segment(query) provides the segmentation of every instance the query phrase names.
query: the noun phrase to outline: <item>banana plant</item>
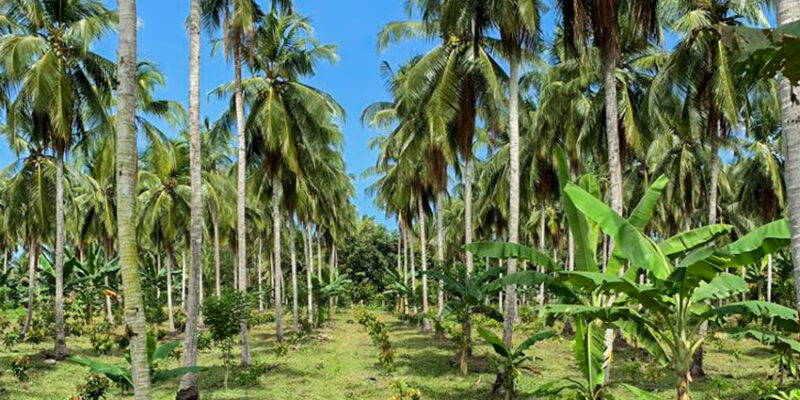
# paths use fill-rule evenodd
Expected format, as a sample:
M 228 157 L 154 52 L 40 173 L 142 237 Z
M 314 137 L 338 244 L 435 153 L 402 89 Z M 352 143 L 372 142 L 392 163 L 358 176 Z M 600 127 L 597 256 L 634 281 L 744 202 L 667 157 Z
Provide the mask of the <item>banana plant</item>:
M 789 240 L 789 229 L 785 220 L 777 221 L 763 226 L 725 246 L 714 246 L 715 240 L 733 229 L 728 225 L 711 225 L 681 233 L 658 243 L 646 236 L 635 226 L 585 190 L 569 183 L 563 190 L 578 210 L 615 241 L 620 257 L 630 265 L 624 275 L 585 271 L 561 272 L 562 277 L 575 289 L 584 293 L 599 293 L 616 297 L 616 313 L 610 315 L 607 306 L 589 306 L 575 307 L 571 305 L 552 306 L 557 310 L 590 319 L 612 320 L 617 326 L 636 336 L 646 349 L 658 359 L 668 364 L 677 376 L 678 381 L 676 389 L 678 400 L 690 400 L 692 354 L 704 341 L 699 328 L 706 320 L 718 321 L 728 316 L 745 314 L 763 318 L 770 318 L 778 324 L 795 324 L 795 312 L 787 307 L 759 301 L 738 302 L 719 307 L 714 306 L 712 300 L 729 299 L 747 290 L 747 284 L 741 277 L 725 272 L 727 268 L 756 260 L 787 245 Z M 637 278 L 640 272 L 646 273 L 652 284 L 638 284 Z
M 161 361 L 173 357 L 174 352 L 182 344 L 178 341 L 173 341 L 167 342 L 158 346 L 154 337 L 148 335 L 147 342 L 147 358 L 150 374 L 150 382 L 155 383 L 182 376 L 188 373 L 195 373 L 204 371 L 207 368 L 198 366 L 188 367 L 181 367 L 170 369 L 160 369 L 159 365 Z M 110 380 L 115 383 L 125 392 L 130 391 L 133 387 L 131 370 L 130 365 L 130 352 L 126 352 L 126 359 L 129 365 L 123 366 L 113 365 L 79 357 L 70 357 L 68 361 L 75 364 L 84 366 L 89 368 L 93 374 L 105 375 Z
M 346 274 L 340 274 L 338 269 L 334 269 L 332 274 L 323 269 L 321 280 L 316 277 L 312 277 L 312 292 L 315 304 L 322 305 L 327 303 L 329 299 L 344 294 L 349 286 L 353 283 Z M 327 315 L 326 309 L 323 306 L 317 307 L 317 323 L 320 324 L 326 321 Z
M 490 267 L 471 277 L 467 276 L 466 269 L 463 265 L 458 265 L 451 270 L 447 269 L 430 270 L 426 273 L 434 279 L 443 281 L 444 289 L 448 296 L 444 311 L 444 315 L 454 315 L 457 321 L 462 324 L 462 332 L 468 332 L 471 328 L 471 316 L 475 314 L 482 314 L 495 321 L 502 322 L 504 317 L 498 310 L 484 303 L 484 299 L 492 293 L 492 282 L 496 281 L 503 269 L 498 267 Z M 468 368 L 468 356 L 470 352 L 470 342 L 468 334 L 462 334 L 462 344 L 460 354 L 460 370 L 462 375 L 466 375 Z
M 530 347 L 539 342 L 555 336 L 555 332 L 551 330 L 546 330 L 533 334 L 517 346 L 513 348 L 506 346 L 502 340 L 497 335 L 483 327 L 479 326 L 477 329 L 480 336 L 490 344 L 500 359 L 499 365 L 501 372 L 506 378 L 502 380 L 504 387 L 505 398 L 509 399 L 515 396 L 515 383 L 521 374 L 520 370 L 523 363 L 533 359 L 525 353 Z
M 388 278 L 388 282 L 385 286 L 384 294 L 390 295 L 394 297 L 396 301 L 396 312 L 401 313 L 406 306 L 404 303 L 407 299 L 411 298 L 412 294 L 411 286 L 403 280 L 402 271 L 396 268 L 394 269 L 388 266 L 385 270 L 384 276 Z
M 493 288 L 513 284 L 520 286 L 537 286 L 544 283 L 550 293 L 555 294 L 561 302 L 559 306 L 543 308 L 543 313 L 568 314 L 577 327 L 575 339 L 576 360 L 582 373 L 582 380 L 560 381 L 543 385 L 534 393 L 543 394 L 566 391 L 574 393 L 578 398 L 591 400 L 603 398 L 605 391 L 605 369 L 612 360 L 605 344 L 603 334 L 617 321 L 622 320 L 630 315 L 627 309 L 618 307 L 611 297 L 600 291 L 583 290 L 572 286 L 563 276 L 556 274 L 562 269 L 545 254 L 523 245 L 504 243 L 478 242 L 465 247 L 478 256 L 503 259 L 514 257 L 543 267 L 544 273 L 534 270 L 522 271 L 508 275 L 492 284 Z M 600 270 L 596 252 L 600 230 L 598 225 L 583 215 L 563 190 L 570 182 L 568 171 L 569 169 L 563 149 L 558 148 L 555 152 L 560 190 L 560 201 L 575 241 L 575 270 L 617 276 L 623 264 L 623 258 L 618 250 L 613 252 L 605 272 Z M 652 217 L 657 203 L 668 182 L 662 175 L 654 181 L 634 208 L 628 221 L 632 226 L 641 231 Z M 577 181 L 580 187 L 596 196 L 600 195 L 599 183 L 594 175 L 583 175 Z M 603 315 L 579 314 L 577 310 L 604 310 Z

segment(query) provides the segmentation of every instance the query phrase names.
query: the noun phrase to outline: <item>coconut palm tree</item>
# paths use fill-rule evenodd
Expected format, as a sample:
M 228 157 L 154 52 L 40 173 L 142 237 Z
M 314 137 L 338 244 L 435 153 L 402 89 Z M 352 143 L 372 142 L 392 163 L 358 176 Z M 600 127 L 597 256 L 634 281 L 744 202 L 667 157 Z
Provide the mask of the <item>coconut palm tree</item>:
M 91 51 L 91 45 L 112 29 L 116 16 L 99 1 L 85 0 L 65 4 L 40 1 L 2 3 L 2 12 L 13 25 L 10 34 L 4 35 L 0 44 L 0 53 L 4 60 L 4 72 L 8 81 L 15 83 L 19 88 L 7 114 L 11 131 L 15 131 L 16 115 L 27 110 L 33 115 L 34 131 L 45 139 L 54 156 L 56 169 L 55 214 L 56 225 L 55 242 L 55 328 L 54 357 L 61 360 L 69 354 L 66 343 L 63 314 L 63 273 L 65 236 L 64 209 L 64 158 L 73 146 L 75 135 L 81 133 L 87 121 L 107 121 L 103 98 L 110 93 L 113 80 L 113 63 Z
M 137 52 L 136 37 L 137 33 L 137 18 L 135 0 L 119 0 L 119 41 L 117 79 L 119 83 L 118 94 L 119 101 L 117 123 L 116 161 L 117 169 L 117 204 L 118 250 L 123 283 L 125 316 L 128 331 L 129 329 L 131 374 L 135 400 L 148 400 L 150 396 L 150 381 L 147 351 L 147 338 L 141 282 L 139 271 L 135 223 L 136 201 L 135 185 L 136 177 L 136 136 L 134 128 L 136 101 L 135 97 Z
M 790 219 L 790 226 L 792 234 L 791 250 L 793 257 L 793 273 L 795 284 L 798 315 L 800 321 L 800 134 L 798 130 L 800 118 L 800 105 L 793 101 L 792 96 L 793 89 L 797 90 L 785 77 L 780 84 L 780 99 L 783 133 L 786 149 L 786 179 L 787 207 Z M 781 26 L 800 20 L 800 0 L 779 0 L 776 2 L 777 8 L 777 24 Z

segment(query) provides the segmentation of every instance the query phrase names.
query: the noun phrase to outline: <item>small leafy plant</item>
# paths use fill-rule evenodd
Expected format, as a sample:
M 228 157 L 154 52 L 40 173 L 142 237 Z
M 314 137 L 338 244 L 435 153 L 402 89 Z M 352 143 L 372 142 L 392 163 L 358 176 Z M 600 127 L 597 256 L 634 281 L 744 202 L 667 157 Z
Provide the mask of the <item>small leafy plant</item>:
M 539 332 L 529 337 L 523 342 L 515 348 L 509 348 L 497 335 L 481 326 L 478 326 L 478 334 L 491 345 L 496 353 L 500 358 L 498 365 L 500 372 L 504 378 L 501 380 L 506 398 L 510 398 L 514 396 L 515 390 L 515 383 L 520 374 L 520 366 L 532 358 L 524 353 L 532 346 L 538 342 L 545 340 L 556 335 L 555 331 L 549 330 Z
M 419 389 L 412 387 L 403 381 L 396 381 L 393 385 L 394 392 L 390 395 L 390 400 L 423 400 L 422 394 Z
M 72 398 L 72 400 L 97 400 L 104 399 L 106 391 L 110 388 L 110 380 L 102 375 L 92 374 L 87 378 L 86 383 L 76 386 L 77 395 Z
M 394 354 L 389 339 L 388 330 L 383 322 L 379 321 L 375 315 L 362 308 L 355 309 L 355 316 L 358 323 L 365 327 L 374 344 L 378 347 L 379 353 L 379 363 L 386 368 L 391 368 L 394 360 Z
M 25 355 L 23 355 L 13 359 L 11 362 L 11 369 L 16 378 L 21 382 L 27 382 L 29 379 L 29 372 L 31 365 L 29 357 Z
M 164 381 L 190 373 L 205 371 L 205 367 L 181 367 L 170 369 L 160 369 L 159 365 L 162 361 L 173 357 L 173 354 L 180 345 L 180 341 L 171 341 L 157 346 L 156 340 L 152 336 L 148 336 L 147 343 L 147 359 L 150 372 L 150 378 L 152 383 Z M 128 351 L 126 358 L 129 364 L 124 366 L 113 365 L 78 357 L 72 357 L 68 359 L 70 362 L 87 367 L 95 374 L 103 375 L 116 384 L 124 391 L 128 391 L 132 389 L 132 374 L 130 364 L 130 355 Z
M 246 322 L 250 320 L 250 308 L 246 296 L 239 292 L 229 288 L 226 288 L 220 297 L 209 297 L 205 299 L 203 306 L 203 312 L 204 320 L 209 329 L 210 335 L 214 342 L 218 344 L 223 353 L 223 360 L 225 367 L 224 385 L 227 387 L 230 367 L 231 363 L 231 354 L 233 346 L 233 339 L 240 331 L 242 321 Z

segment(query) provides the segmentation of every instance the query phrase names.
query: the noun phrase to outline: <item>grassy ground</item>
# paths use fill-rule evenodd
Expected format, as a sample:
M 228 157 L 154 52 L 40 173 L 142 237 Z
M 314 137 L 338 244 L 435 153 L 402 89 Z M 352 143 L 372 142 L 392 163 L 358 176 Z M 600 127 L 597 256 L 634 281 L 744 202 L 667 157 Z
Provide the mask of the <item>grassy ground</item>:
M 275 341 L 272 324 L 253 327 L 253 360 L 268 364 L 269 370 L 252 388 L 223 387 L 224 370 L 220 350 L 208 350 L 201 353 L 199 364 L 210 368 L 198 377 L 203 399 L 328 400 L 387 399 L 392 394 L 394 382 L 401 380 L 421 390 L 425 399 L 462 400 L 487 398 L 494 380 L 493 370 L 490 363 L 491 349 L 477 340 L 470 373 L 466 378 L 459 375 L 455 344 L 449 342 L 442 345 L 428 335 L 423 335 L 413 326 L 400 322 L 388 313 L 379 315 L 389 326 L 391 342 L 396 353 L 395 366 L 392 372 L 387 372 L 377 365 L 377 351 L 362 327 L 352 321 L 352 315 L 345 310 L 333 320 L 332 327 L 318 331 L 311 339 L 291 345 L 287 355 L 279 357 L 274 353 Z M 707 345 L 706 367 L 709 377 L 692 384 L 693 399 L 757 400 L 758 386 L 771 385 L 770 353 L 755 341 L 713 341 Z M 53 347 L 51 341 L 38 345 L 18 344 L 14 353 L 0 351 L 0 399 L 67 399 L 75 393 L 75 386 L 85 381 L 88 374 L 84 367 L 62 362 L 52 366 L 45 365 L 45 353 Z M 577 376 L 569 340 L 557 338 L 539 344 L 531 352 L 538 359 L 529 365 L 521 380 L 521 389 L 527 392 L 543 382 Z M 674 399 L 674 380 L 670 373 L 633 358 L 633 351 L 627 350 L 616 354 L 614 380 L 633 384 L 657 393 L 664 399 Z M 125 363 L 120 352 L 101 357 L 95 356 L 87 337 L 69 338 L 68 343 L 74 355 L 93 358 L 107 362 Z M 11 358 L 27 353 L 32 356 L 31 380 L 20 384 L 8 368 Z M 154 399 L 173 399 L 178 379 L 156 385 Z M 114 387 L 106 398 L 113 399 L 129 399 Z M 634 397 L 624 391 L 613 389 L 618 398 L 627 399 Z M 178 366 L 178 361 L 170 361 L 168 366 Z

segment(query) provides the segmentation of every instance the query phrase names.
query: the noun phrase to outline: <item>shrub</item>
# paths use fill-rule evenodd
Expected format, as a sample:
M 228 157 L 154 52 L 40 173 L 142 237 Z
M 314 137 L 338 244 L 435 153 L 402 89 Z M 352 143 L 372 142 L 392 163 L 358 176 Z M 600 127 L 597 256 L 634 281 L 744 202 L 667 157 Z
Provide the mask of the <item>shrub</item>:
M 394 390 L 390 397 L 390 400 L 422 400 L 423 398 L 421 393 L 419 389 L 413 388 L 403 381 L 396 381 L 393 385 Z
M 214 341 L 210 333 L 206 332 L 198 335 L 197 340 L 197 348 L 202 351 L 206 350 L 210 350 L 213 345 Z
M 259 311 L 252 316 L 252 320 L 251 322 L 255 325 L 260 325 L 267 324 L 275 322 L 275 316 L 273 313 L 266 311 Z
M 103 376 L 95 374 L 91 374 L 87 379 L 86 383 L 76 386 L 77 396 L 72 399 L 79 400 L 97 400 L 105 398 L 105 392 L 110 388 L 110 380 Z
M 246 295 L 227 287 L 219 298 L 213 296 L 205 299 L 203 306 L 203 312 L 204 320 L 209 329 L 212 338 L 220 347 L 223 353 L 223 359 L 225 367 L 225 373 L 224 382 L 226 388 L 227 386 L 230 364 L 231 352 L 233 345 L 233 337 L 240 332 L 240 325 L 242 321 L 249 321 L 250 317 L 250 309 Z
M 31 365 L 30 360 L 28 356 L 23 355 L 15 358 L 11 361 L 11 369 L 13 373 L 19 381 L 24 382 L 29 379 L 28 371 L 29 372 Z
M 265 363 L 256 362 L 252 366 L 242 369 L 234 378 L 234 382 L 237 386 L 250 387 L 254 386 L 258 383 L 258 379 L 268 371 L 269 367 Z
M 113 348 L 116 343 L 110 331 L 111 328 L 109 324 L 104 322 L 94 325 L 90 329 L 89 339 L 93 349 L 100 354 L 108 354 Z
M 394 354 L 389 340 L 388 331 L 384 323 L 380 321 L 371 313 L 362 307 L 357 307 L 354 311 L 357 322 L 365 327 L 374 344 L 378 347 L 379 353 L 379 363 L 386 368 L 391 368 L 394 358 Z
M 288 354 L 288 347 L 286 343 L 282 342 L 277 342 L 273 348 L 273 353 L 277 356 L 275 357 L 281 358 Z

